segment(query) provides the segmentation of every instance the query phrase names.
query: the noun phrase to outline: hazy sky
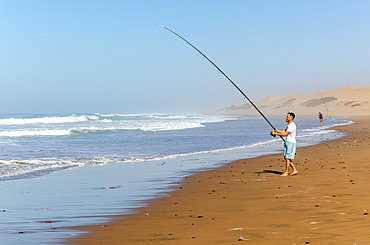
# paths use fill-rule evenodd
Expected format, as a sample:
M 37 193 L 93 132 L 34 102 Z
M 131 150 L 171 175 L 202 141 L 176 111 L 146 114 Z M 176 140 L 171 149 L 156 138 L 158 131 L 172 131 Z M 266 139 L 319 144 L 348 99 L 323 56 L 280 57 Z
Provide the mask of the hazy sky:
M 0 0 L 0 113 L 107 112 L 120 113 L 171 112 L 201 112 L 207 109 L 218 108 L 246 102 L 242 95 L 203 57 L 179 38 L 155 24 L 164 25 L 186 38 L 219 66 L 251 99 L 259 99 L 274 94 L 286 97 L 295 94 L 306 94 L 348 86 L 370 87 L 370 1 L 347 0 L 283 1 L 167 0 L 144 1 L 74 0 Z

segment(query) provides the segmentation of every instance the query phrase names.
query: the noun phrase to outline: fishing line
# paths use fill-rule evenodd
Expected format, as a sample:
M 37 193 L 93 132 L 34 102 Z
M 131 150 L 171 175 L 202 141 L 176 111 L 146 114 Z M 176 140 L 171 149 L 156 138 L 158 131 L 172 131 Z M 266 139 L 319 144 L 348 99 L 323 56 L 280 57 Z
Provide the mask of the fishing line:
M 275 131 L 276 129 L 257 107 L 246 95 L 228 76 L 212 61 L 204 54 L 198 49 L 188 41 L 178 34 L 170 29 L 164 26 L 157 24 L 159 26 L 164 28 L 180 38 L 192 47 L 197 51 L 205 58 L 222 74 L 231 82 L 234 86 L 250 103 L 257 111 L 266 121 Z M 285 142 L 284 138 L 281 136 L 279 137 Z

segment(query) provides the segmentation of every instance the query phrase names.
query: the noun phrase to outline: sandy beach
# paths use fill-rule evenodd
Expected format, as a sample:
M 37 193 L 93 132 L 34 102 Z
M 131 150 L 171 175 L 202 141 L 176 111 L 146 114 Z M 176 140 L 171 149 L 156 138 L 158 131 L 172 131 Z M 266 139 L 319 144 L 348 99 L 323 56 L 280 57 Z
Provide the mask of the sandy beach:
M 90 233 L 67 240 L 67 244 L 186 244 L 230 244 L 236 242 L 242 242 L 251 244 L 366 244 L 369 239 L 368 230 L 370 219 L 369 175 L 370 167 L 370 151 L 369 153 L 370 137 L 369 116 L 349 118 L 356 124 L 337 127 L 336 130 L 350 133 L 346 137 L 312 146 L 298 148 L 295 161 L 298 165 L 299 175 L 287 177 L 279 177 L 285 167 L 282 154 L 271 155 L 228 163 L 223 167 L 187 177 L 176 190 L 167 197 L 150 201 L 149 206 L 139 209 L 138 214 L 121 216 L 114 222 L 99 225 L 77 228 Z M 237 241 L 242 236 L 246 241 Z

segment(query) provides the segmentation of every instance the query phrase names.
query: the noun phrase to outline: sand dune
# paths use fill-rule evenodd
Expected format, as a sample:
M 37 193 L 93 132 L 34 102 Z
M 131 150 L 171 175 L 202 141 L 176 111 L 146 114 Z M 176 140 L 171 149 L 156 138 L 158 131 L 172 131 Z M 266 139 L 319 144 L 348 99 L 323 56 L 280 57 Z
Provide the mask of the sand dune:
M 317 117 L 318 112 L 322 112 L 325 117 L 340 117 L 351 116 L 370 115 L 370 87 L 362 88 L 351 86 L 327 91 L 317 92 L 306 95 L 296 95 L 287 97 L 283 97 L 276 95 L 271 95 L 265 98 L 253 101 L 260 110 L 267 116 L 280 116 L 289 111 L 295 112 L 300 117 Z M 255 116 L 259 113 L 251 106 L 249 102 L 239 105 L 235 105 L 218 110 L 218 113 L 226 114 Z

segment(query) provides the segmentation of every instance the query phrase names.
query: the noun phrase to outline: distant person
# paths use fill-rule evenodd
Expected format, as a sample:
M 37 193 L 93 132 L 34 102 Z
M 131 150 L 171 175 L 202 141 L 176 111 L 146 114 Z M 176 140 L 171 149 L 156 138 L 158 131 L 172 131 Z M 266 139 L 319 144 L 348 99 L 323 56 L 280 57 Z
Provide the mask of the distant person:
M 318 113 L 318 117 L 320 120 L 320 124 L 322 127 L 323 117 L 323 116 L 321 112 Z
M 287 176 L 289 175 L 291 176 L 299 174 L 293 162 L 295 156 L 296 148 L 296 125 L 293 121 L 295 117 L 295 113 L 289 112 L 286 117 L 286 120 L 287 124 L 284 130 L 279 130 L 271 131 L 271 135 L 276 135 L 286 137 L 285 139 L 284 146 L 284 158 L 286 161 L 286 169 L 283 174 L 279 175 L 282 176 Z M 290 166 L 293 170 L 294 171 L 290 174 L 289 173 Z

